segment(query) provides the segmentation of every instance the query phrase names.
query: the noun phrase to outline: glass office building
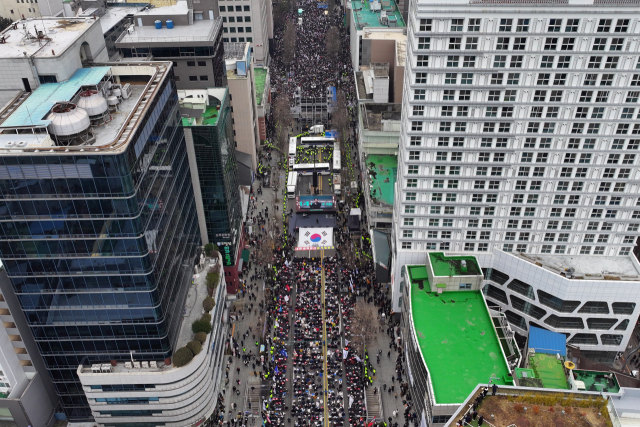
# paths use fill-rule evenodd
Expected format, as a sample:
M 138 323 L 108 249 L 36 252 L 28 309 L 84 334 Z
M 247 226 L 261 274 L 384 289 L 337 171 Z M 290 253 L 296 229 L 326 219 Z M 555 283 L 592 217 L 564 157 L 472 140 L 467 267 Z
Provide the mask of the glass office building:
M 209 89 L 180 91 L 182 118 L 188 151 L 192 150 L 192 170 L 197 171 L 197 177 L 193 176 L 195 187 L 199 188 L 201 195 L 196 204 L 203 203 L 198 208 L 203 242 L 215 243 L 222 253 L 228 292 L 236 293 L 238 284 L 238 276 L 239 252 L 243 246 L 242 219 L 242 210 L 237 175 L 237 166 L 234 148 L 234 138 L 228 88 L 207 88 Z
M 55 384 L 67 417 L 73 421 L 92 420 L 91 412 L 76 373 L 78 366 L 127 360 L 161 360 L 171 357 L 198 249 L 201 243 L 176 90 L 169 63 L 148 62 L 143 64 L 126 64 L 78 70 L 72 79 L 51 91 L 51 85 L 41 85 L 0 127 L 0 146 L 5 148 L 9 139 L 26 138 L 29 150 L 6 150 L 0 158 L 0 254 L 49 372 Z M 62 147 L 46 130 L 51 109 L 49 93 L 69 94 L 68 102 L 77 102 L 78 94 L 90 88 L 109 96 L 109 85 L 130 83 L 129 97 L 122 100 L 110 123 L 92 127 L 93 142 Z M 36 124 L 29 126 L 30 134 L 24 134 L 20 116 L 26 105 L 32 116 L 46 110 L 47 115 L 34 117 Z

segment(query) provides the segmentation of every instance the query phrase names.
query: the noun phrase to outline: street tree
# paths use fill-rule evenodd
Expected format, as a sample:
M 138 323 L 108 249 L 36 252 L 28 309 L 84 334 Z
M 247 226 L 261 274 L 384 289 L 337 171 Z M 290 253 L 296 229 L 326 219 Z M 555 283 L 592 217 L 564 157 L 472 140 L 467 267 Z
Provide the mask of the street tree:
M 290 65 L 294 61 L 295 57 L 296 34 L 295 23 L 291 20 L 287 20 L 285 26 L 284 36 L 283 41 L 283 60 L 285 64 Z
M 326 53 L 329 58 L 333 60 L 337 59 L 340 52 L 340 40 L 341 40 L 339 31 L 337 27 L 333 26 L 328 29 L 326 36 Z
M 273 12 L 274 26 L 276 30 L 278 30 L 284 27 L 286 20 L 286 15 L 289 11 L 291 6 L 289 0 L 281 0 L 273 5 Z
M 344 153 L 349 149 L 347 142 L 349 135 L 349 113 L 347 103 L 344 94 L 341 90 L 338 90 L 336 100 L 333 106 L 332 115 L 332 127 L 339 132 L 340 146 L 343 153 Z
M 353 313 L 351 327 L 352 347 L 356 352 L 358 354 L 363 355 L 368 344 L 373 340 L 376 335 L 378 323 L 377 316 L 373 306 L 362 301 L 357 302 Z
M 290 104 L 286 93 L 279 93 L 276 98 L 273 108 L 274 108 L 273 115 L 275 126 L 275 141 L 271 142 L 282 155 L 287 152 L 287 147 L 289 128 L 292 122 L 292 118 L 290 108 Z

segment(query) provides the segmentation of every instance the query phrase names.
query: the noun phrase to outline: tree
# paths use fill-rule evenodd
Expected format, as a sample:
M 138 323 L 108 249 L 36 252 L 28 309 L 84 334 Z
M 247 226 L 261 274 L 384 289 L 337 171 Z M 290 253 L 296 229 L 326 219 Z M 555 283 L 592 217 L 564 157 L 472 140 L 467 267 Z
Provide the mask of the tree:
M 8 27 L 13 23 L 13 20 L 9 18 L 0 17 L 0 31 L 2 31 Z
M 210 297 L 206 297 L 203 301 L 203 308 L 205 311 L 206 312 L 210 312 L 215 306 L 215 302 L 214 298 Z
M 276 31 L 281 28 L 285 26 L 286 15 L 289 11 L 291 6 L 288 0 L 282 0 L 275 4 L 273 10 L 273 14 L 274 26 Z
M 193 353 L 190 349 L 186 347 L 182 347 L 175 352 L 173 356 L 173 362 L 175 367 L 181 367 L 189 363 L 193 358 Z
M 293 62 L 295 58 L 296 40 L 296 33 L 295 24 L 293 20 L 288 20 L 285 25 L 284 37 L 283 46 L 283 59 L 284 63 L 289 65 Z
M 337 27 L 333 26 L 328 29 L 326 36 L 326 53 L 329 58 L 335 60 L 337 59 L 341 49 L 340 42 L 341 38 L 340 33 Z
M 364 354 L 364 351 L 368 343 L 375 337 L 378 323 L 376 314 L 373 306 L 361 301 L 356 303 L 356 306 L 353 313 L 351 326 L 352 340 L 352 344 L 355 351 L 361 355 Z
M 196 334 L 200 332 L 204 332 L 206 334 L 210 333 L 212 329 L 210 322 L 206 322 L 205 320 L 201 319 L 197 320 L 192 323 L 192 332 Z
M 332 127 L 339 132 L 341 150 L 344 152 L 349 149 L 347 142 L 349 135 L 349 126 L 350 124 L 348 107 L 344 93 L 338 89 L 337 94 L 336 101 L 333 106 L 332 117 Z
M 208 257 L 212 257 L 215 255 L 217 258 L 217 251 L 219 251 L 219 250 L 218 246 L 212 243 L 207 243 L 204 247 L 205 256 Z
M 202 344 L 198 341 L 196 340 L 192 340 L 194 341 L 190 341 L 186 346 L 194 355 L 198 355 L 202 348 Z
M 289 128 L 291 125 L 292 120 L 291 113 L 291 107 L 288 99 L 286 93 L 279 93 L 275 101 L 273 114 L 275 125 L 275 140 L 273 144 L 283 157 L 286 152 L 287 153 Z
M 199 343 L 203 343 L 205 342 L 207 338 L 207 334 L 203 332 L 199 332 L 195 334 L 194 338 L 195 340 L 201 342 Z

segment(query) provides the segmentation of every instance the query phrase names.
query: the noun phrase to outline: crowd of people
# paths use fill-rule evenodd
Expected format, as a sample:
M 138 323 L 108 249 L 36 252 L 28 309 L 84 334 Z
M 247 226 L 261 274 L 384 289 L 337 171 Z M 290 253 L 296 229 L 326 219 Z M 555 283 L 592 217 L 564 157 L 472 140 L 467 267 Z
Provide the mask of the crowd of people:
M 294 235 L 286 235 L 287 226 L 283 222 L 283 234 L 278 234 L 274 248 L 263 244 L 267 235 L 262 226 L 275 217 L 286 222 L 290 215 L 286 203 L 281 212 L 275 212 L 263 204 L 263 187 L 258 187 L 252 194 L 249 210 L 254 226 L 248 241 L 254 252 L 272 252 L 271 262 L 261 264 L 255 261 L 246 276 L 246 288 L 242 290 L 251 302 L 244 304 L 245 312 L 234 311 L 237 320 L 243 319 L 247 311 L 262 314 L 263 323 L 236 330 L 228 345 L 238 364 L 250 365 L 262 383 L 259 407 L 259 418 L 265 426 L 321 427 L 327 415 L 331 426 L 372 426 L 373 422 L 389 427 L 399 427 L 395 417 L 403 415 L 401 410 L 393 411 L 393 418 L 372 420 L 366 410 L 366 388 L 374 388 L 376 393 L 386 391 L 388 385 L 374 384 L 375 371 L 380 368 L 381 349 L 375 356 L 353 346 L 351 330 L 357 300 L 377 307 L 380 335 L 386 330 L 390 339 L 387 359 L 396 356 L 396 373 L 388 387 L 390 399 L 401 401 L 404 408 L 404 427 L 418 424 L 404 376 L 402 345 L 398 336 L 398 326 L 390 321 L 392 314 L 387 287 L 376 283 L 369 237 L 366 232 L 356 239 L 348 232 L 347 217 L 350 207 L 357 207 L 362 198 L 358 196 L 353 199 L 354 206 L 345 205 L 335 216 L 334 235 L 336 254 L 324 259 L 297 257 L 293 247 Z M 325 4 L 314 0 L 298 0 L 296 8 L 287 13 L 285 21 L 296 23 L 296 46 L 293 63 L 285 64 L 283 60 L 284 28 L 275 28 L 275 49 L 270 66 L 271 84 L 278 96 L 287 96 L 292 106 L 296 92 L 305 97 L 323 97 L 330 86 L 345 95 L 351 127 L 349 134 L 342 136 L 350 149 L 344 152 L 350 179 L 357 180 L 358 173 L 353 172 L 357 164 L 355 131 L 356 119 L 356 101 L 348 38 L 343 21 L 343 8 L 329 0 Z M 260 154 L 259 174 L 271 176 L 272 171 L 286 168 L 285 161 L 275 162 L 278 156 L 269 143 Z M 336 55 L 330 55 L 326 48 L 326 35 L 330 27 L 337 27 L 340 40 L 340 49 Z M 233 427 L 257 424 L 232 405 L 227 422 Z M 268 140 L 276 134 L 272 112 L 266 119 Z M 240 393 L 241 385 L 239 380 L 231 392 Z M 316 152 L 308 151 L 302 157 L 317 156 Z M 346 256 L 347 252 L 356 254 L 356 258 Z M 324 298 L 322 281 L 324 275 Z

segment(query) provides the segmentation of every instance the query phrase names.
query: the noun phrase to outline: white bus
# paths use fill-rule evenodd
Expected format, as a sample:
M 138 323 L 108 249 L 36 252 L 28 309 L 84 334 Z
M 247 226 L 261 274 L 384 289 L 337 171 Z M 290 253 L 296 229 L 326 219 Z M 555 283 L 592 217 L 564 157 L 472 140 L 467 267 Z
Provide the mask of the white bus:
M 301 144 L 305 146 L 314 145 L 327 145 L 332 144 L 335 142 L 335 138 L 316 137 L 301 137 Z
M 297 172 L 309 172 L 311 173 L 315 171 L 322 172 L 327 171 L 325 172 L 330 172 L 330 163 L 303 163 L 299 164 L 295 164 L 292 169 Z
M 341 167 L 341 153 L 339 149 L 334 149 L 333 154 L 333 172 L 336 173 L 340 173 Z
M 291 196 L 289 197 L 295 196 L 296 186 L 297 186 L 298 172 L 289 172 L 288 176 L 287 185 L 287 196 Z
M 289 156 L 293 156 L 295 158 L 296 155 L 297 139 L 296 137 L 290 137 L 289 148 Z

